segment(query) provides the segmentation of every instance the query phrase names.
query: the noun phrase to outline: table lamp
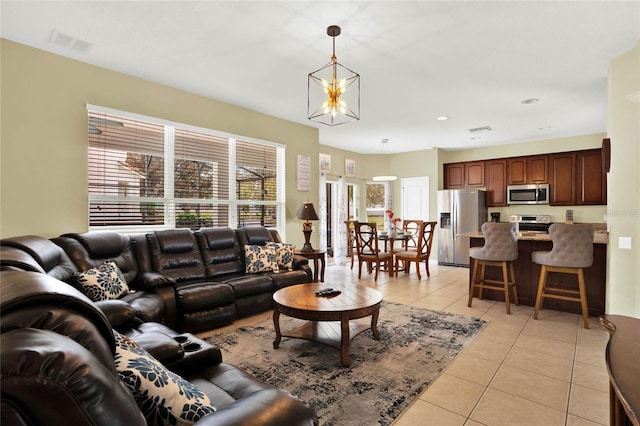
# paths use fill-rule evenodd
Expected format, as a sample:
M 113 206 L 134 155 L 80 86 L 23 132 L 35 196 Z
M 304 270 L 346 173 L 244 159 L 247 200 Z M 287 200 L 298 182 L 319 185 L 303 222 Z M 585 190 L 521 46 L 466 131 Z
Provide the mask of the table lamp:
M 311 252 L 315 250 L 311 247 L 310 238 L 312 231 L 312 225 L 310 220 L 319 220 L 319 219 L 312 202 L 304 202 L 300 207 L 296 215 L 296 219 L 303 220 L 307 220 L 303 225 L 303 231 L 305 238 L 305 242 L 300 252 Z

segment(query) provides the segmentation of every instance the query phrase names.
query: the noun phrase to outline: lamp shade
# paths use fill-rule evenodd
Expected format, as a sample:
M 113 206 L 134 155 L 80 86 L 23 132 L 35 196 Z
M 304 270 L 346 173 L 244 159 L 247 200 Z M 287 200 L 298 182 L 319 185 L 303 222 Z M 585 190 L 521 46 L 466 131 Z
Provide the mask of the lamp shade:
M 303 220 L 319 220 L 319 218 L 312 202 L 304 202 L 300 207 L 296 215 L 296 219 Z

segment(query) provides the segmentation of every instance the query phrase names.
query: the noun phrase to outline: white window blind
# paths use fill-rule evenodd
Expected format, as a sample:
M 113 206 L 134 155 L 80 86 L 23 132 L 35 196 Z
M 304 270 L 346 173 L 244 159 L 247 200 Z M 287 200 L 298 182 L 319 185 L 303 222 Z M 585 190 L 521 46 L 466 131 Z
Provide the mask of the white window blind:
M 236 145 L 236 184 L 238 217 L 240 226 L 258 224 L 264 226 L 273 227 L 277 226 L 278 212 L 277 204 L 278 200 L 278 163 L 277 148 L 270 146 L 237 140 Z
M 88 121 L 88 134 L 89 138 L 88 161 L 89 222 L 91 226 L 144 225 L 164 225 L 164 126 L 118 117 L 103 113 L 89 112 Z
M 183 227 L 198 229 L 202 227 L 227 226 L 229 222 L 229 154 L 229 139 L 182 129 L 176 129 L 175 133 L 174 184 L 174 191 L 176 215 L 176 227 Z
M 191 228 L 252 225 L 276 227 L 283 232 L 284 192 L 284 146 L 262 141 L 242 140 L 210 130 L 115 112 L 97 107 L 93 109 L 88 106 L 88 162 L 89 222 L 92 229 L 114 229 L 133 232 L 150 228 Z

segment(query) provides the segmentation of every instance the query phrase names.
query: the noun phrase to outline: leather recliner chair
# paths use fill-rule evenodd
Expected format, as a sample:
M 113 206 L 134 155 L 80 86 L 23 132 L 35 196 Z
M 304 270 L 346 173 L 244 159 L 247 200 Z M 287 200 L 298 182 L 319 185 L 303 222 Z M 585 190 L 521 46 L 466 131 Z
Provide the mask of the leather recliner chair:
M 0 276 L 1 311 L 0 330 L 1 347 L 0 386 L 1 397 L 0 409 L 3 425 L 55 425 L 62 424 L 85 425 L 144 425 L 145 421 L 133 397 L 119 379 L 114 363 L 115 343 L 111 326 L 102 312 L 86 297 L 70 286 L 63 286 L 54 279 L 41 273 L 18 271 L 1 271 Z M 219 348 L 209 347 L 208 356 L 192 359 L 182 373 L 183 377 L 198 386 L 216 406 L 217 411 L 199 420 L 196 425 L 317 425 L 318 421 L 314 411 L 298 399 L 285 392 L 269 386 L 231 365 L 222 362 Z
M 75 287 L 74 273 L 90 269 L 102 263 L 106 258 L 100 262 L 91 260 L 89 252 L 79 243 L 72 239 L 61 239 L 73 246 L 80 246 L 74 251 L 70 250 L 74 256 L 74 261 L 68 256 L 66 251 L 51 240 L 38 236 L 29 235 L 3 239 L 0 242 L 0 269 L 5 270 L 9 269 L 39 272 Z M 97 302 L 97 306 L 112 320 L 112 315 L 117 315 L 121 304 L 129 304 L 134 310 L 139 321 L 147 321 L 162 322 L 165 315 L 164 303 L 161 297 L 156 294 L 145 291 L 135 291 L 125 295 L 121 299 Z M 95 238 L 93 242 L 96 251 L 110 251 L 116 263 L 126 271 L 125 277 L 129 283 L 131 273 L 136 274 L 135 259 L 127 260 L 128 256 L 121 256 L 124 250 L 123 243 L 126 236 L 116 233 L 112 233 L 111 245 L 104 238 Z M 120 247 L 113 249 L 117 245 L 112 242 L 117 241 Z M 113 318 L 114 322 L 120 324 L 120 320 Z
M 168 314 L 162 288 L 166 287 L 170 293 L 170 297 L 174 297 L 170 286 L 172 282 L 161 275 L 150 272 L 144 273 L 140 272 L 132 249 L 130 239 L 127 235 L 111 231 L 94 231 L 85 233 L 68 233 L 51 240 L 62 248 L 79 271 L 85 271 L 99 266 L 107 260 L 113 260 L 121 271 L 130 289 L 134 290 L 122 298 L 131 305 L 136 312 L 136 316 L 144 322 L 172 322 L 174 318 L 166 318 Z M 153 286 L 148 284 L 155 281 Z

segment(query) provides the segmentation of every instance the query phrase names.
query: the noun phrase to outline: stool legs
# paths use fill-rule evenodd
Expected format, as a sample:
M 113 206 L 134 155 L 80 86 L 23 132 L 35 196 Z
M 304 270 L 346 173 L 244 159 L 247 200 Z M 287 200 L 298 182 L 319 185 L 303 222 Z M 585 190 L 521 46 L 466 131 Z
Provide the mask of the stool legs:
M 483 298 L 483 289 L 503 291 L 505 299 L 506 313 L 510 315 L 510 289 L 513 288 L 514 298 L 514 304 L 519 305 L 517 290 L 515 283 L 515 270 L 512 261 L 489 261 L 474 259 L 474 263 L 469 293 L 468 306 L 471 307 L 474 293 L 477 287 L 479 294 L 479 299 Z M 494 280 L 486 279 L 485 275 L 487 266 L 500 267 L 502 272 L 502 280 Z M 478 268 L 480 268 L 480 276 L 478 281 Z
M 541 306 L 542 301 L 544 293 L 546 283 L 547 269 L 546 265 L 542 265 L 537 294 L 536 301 L 533 318 L 537 320 L 538 318 L 538 313 Z
M 589 330 L 588 315 L 588 307 L 584 277 L 583 268 L 555 267 L 542 265 L 533 318 L 538 320 L 538 313 L 542 306 L 544 298 L 549 298 L 580 302 L 584 328 Z M 548 272 L 568 273 L 577 275 L 579 290 L 572 290 L 547 286 L 547 282 Z M 575 296 L 567 296 L 563 294 L 570 294 Z

